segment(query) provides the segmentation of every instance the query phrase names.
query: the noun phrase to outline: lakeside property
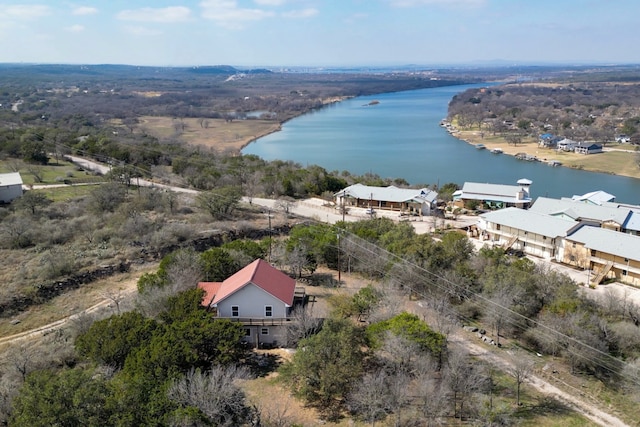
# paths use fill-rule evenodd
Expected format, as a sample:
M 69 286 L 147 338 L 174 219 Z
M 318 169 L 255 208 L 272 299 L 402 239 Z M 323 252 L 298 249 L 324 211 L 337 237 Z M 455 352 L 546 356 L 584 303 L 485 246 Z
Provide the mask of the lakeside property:
M 461 130 L 452 126 L 449 130 L 451 135 L 474 146 L 482 144 L 489 150 L 499 149 L 500 153 L 512 156 L 523 154 L 526 159 L 536 160 L 556 166 L 560 166 L 592 172 L 611 174 L 636 178 L 640 178 L 640 167 L 637 157 L 640 151 L 634 151 L 634 145 L 614 143 L 604 149 L 602 153 L 592 154 L 587 155 L 564 151 L 551 148 L 540 147 L 536 138 L 526 137 L 518 144 L 511 144 L 503 137 L 478 130 Z

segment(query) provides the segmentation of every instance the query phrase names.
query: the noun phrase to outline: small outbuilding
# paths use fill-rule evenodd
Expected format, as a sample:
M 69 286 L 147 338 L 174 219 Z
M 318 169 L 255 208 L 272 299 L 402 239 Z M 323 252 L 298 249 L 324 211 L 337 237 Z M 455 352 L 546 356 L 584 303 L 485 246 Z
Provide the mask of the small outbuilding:
M 23 194 L 23 182 L 21 176 L 19 172 L 12 173 L 8 173 L 0 174 L 0 203 L 9 203 Z

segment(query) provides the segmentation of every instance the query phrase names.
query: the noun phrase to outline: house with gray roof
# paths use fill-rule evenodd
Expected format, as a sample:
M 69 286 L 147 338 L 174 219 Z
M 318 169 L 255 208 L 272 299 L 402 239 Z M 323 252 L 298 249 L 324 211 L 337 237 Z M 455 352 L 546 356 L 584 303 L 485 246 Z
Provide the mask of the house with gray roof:
M 561 262 L 583 268 L 593 273 L 589 275 L 589 284 L 600 284 L 605 278 L 613 279 L 634 285 L 640 285 L 640 236 L 621 233 L 611 230 L 595 227 L 584 226 L 579 228 L 565 238 L 565 250 Z
M 587 155 L 588 154 L 603 153 L 603 145 L 599 144 L 587 142 L 580 142 L 574 146 L 574 151 L 575 153 Z
M 543 197 L 538 197 L 529 210 L 553 217 L 562 218 L 591 223 L 590 224 L 620 232 L 626 232 L 625 224 L 630 224 L 629 219 L 635 212 L 628 208 L 618 208 L 607 204 L 599 205 L 578 201 L 566 198 L 560 199 L 555 199 Z
M 558 150 L 567 151 L 569 152 L 574 150 L 574 149 L 577 144 L 577 142 L 567 138 L 564 139 L 556 143 Z
M 478 224 L 479 234 L 488 244 L 521 251 L 525 254 L 562 263 L 587 270 L 590 284 L 598 284 L 608 278 L 618 280 L 640 286 L 640 234 L 629 229 L 638 229 L 640 225 L 640 211 L 632 210 L 627 207 L 599 206 L 568 199 L 559 199 L 538 198 L 529 210 L 509 208 L 481 214 Z
M 358 183 L 345 188 L 334 195 L 336 199 L 337 206 L 349 206 L 387 210 L 396 211 L 407 213 L 414 213 L 418 215 L 430 215 L 432 210 L 436 208 L 436 204 L 438 193 L 432 190 L 425 188 L 418 189 L 400 188 L 394 186 L 382 187 L 369 186 Z
M 479 203 L 489 209 L 497 208 L 514 207 L 526 209 L 532 201 L 530 193 L 531 181 L 527 179 L 521 179 L 517 181 L 517 185 L 508 185 L 470 182 L 465 182 L 462 189 L 453 193 L 453 205 L 459 207 L 467 207 L 472 203 Z
M 501 246 L 506 249 L 519 250 L 526 254 L 549 260 L 561 260 L 563 256 L 564 238 L 581 224 L 569 218 L 553 217 L 540 213 L 512 207 L 482 214 L 478 226 L 484 239 L 493 245 Z
M 570 199 L 577 201 L 599 205 L 608 202 L 615 202 L 615 196 L 599 189 L 598 191 L 587 193 L 583 195 L 575 195 Z

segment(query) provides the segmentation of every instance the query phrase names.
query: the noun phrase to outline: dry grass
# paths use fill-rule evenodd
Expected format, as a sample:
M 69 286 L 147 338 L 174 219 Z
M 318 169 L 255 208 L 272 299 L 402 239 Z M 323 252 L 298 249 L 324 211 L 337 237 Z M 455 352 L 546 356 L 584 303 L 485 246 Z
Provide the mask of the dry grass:
M 39 328 L 89 309 L 101 303 L 109 310 L 115 311 L 115 307 L 107 307 L 110 302 L 108 297 L 120 295 L 128 296 L 127 300 L 131 301 L 131 297 L 135 292 L 138 278 L 144 273 L 157 270 L 157 264 L 136 268 L 129 272 L 112 276 L 83 286 L 77 289 L 66 292 L 45 304 L 37 305 L 11 319 L 6 318 L 0 319 L 0 337 L 6 337 Z M 12 320 L 20 320 L 19 324 L 11 325 Z
M 146 116 L 139 119 L 138 129 L 163 140 L 167 140 L 173 138 L 188 144 L 207 147 L 219 152 L 239 153 L 242 148 L 259 137 L 281 130 L 278 122 L 263 120 L 235 120 L 229 123 L 223 119 L 206 119 L 208 123 L 206 128 L 199 123 L 204 119 L 192 118 L 186 118 L 179 121 L 169 117 L 162 117 Z M 184 130 L 176 130 L 176 125 L 184 122 Z

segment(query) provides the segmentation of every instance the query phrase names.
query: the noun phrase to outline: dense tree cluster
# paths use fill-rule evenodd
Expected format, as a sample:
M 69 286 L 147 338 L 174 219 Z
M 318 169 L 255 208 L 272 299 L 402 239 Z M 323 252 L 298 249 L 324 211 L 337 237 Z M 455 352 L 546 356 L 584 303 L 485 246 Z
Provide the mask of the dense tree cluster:
M 530 83 L 510 84 L 468 90 L 455 96 L 450 103 L 448 115 L 450 119 L 455 118 L 461 127 L 481 129 L 487 132 L 513 137 L 528 135 L 537 136 L 546 132 L 578 140 L 589 140 L 606 144 L 614 142 L 616 135 L 623 134 L 629 136 L 634 143 L 640 143 L 640 96 L 640 84 L 634 81 L 627 82 Z
M 382 219 L 374 219 L 355 223 L 301 226 L 293 230 L 279 260 L 285 264 L 297 250 L 304 254 L 289 270 L 295 274 L 317 264 L 327 264 L 376 279 L 382 286 L 364 288 L 348 299 L 341 295 L 331 299 L 334 314 L 343 323 L 330 323 L 322 333 L 299 342 L 299 351 L 286 372 L 295 391 L 310 403 L 319 402 L 327 417 L 334 418 L 348 410 L 370 422 L 416 407 L 416 392 L 422 388 L 441 406 L 435 408 L 425 402 L 423 415 L 435 422 L 446 417 L 508 419 L 510 412 L 498 404 L 488 411 L 485 400 L 493 393 L 492 370 L 487 366 L 472 364 L 468 357 L 448 348 L 446 337 L 453 326 L 461 323 L 481 325 L 499 346 L 507 337 L 534 351 L 563 358 L 575 375 L 594 375 L 610 388 L 629 387 L 636 391 L 639 384 L 634 361 L 639 359 L 640 329 L 637 322 L 640 306 L 609 293 L 607 304 L 598 304 L 581 293 L 570 278 L 539 266 L 526 259 L 509 256 L 500 248 L 485 248 L 474 255 L 466 236 L 455 232 L 446 233 L 437 240 L 427 235 L 416 235 L 412 228 Z M 358 379 L 347 383 L 331 382 L 347 376 L 342 371 L 326 369 L 324 363 L 336 354 L 350 360 L 365 360 L 355 366 L 363 375 Z M 404 305 L 394 301 L 393 295 L 414 296 L 428 305 L 434 323 L 428 326 L 416 315 L 402 312 Z M 520 388 L 532 370 L 527 357 L 521 357 L 509 372 L 513 378 L 518 402 L 520 398 Z M 365 338 L 357 338 L 351 321 L 344 324 L 344 319 L 369 320 L 370 326 L 360 329 Z M 345 342 L 334 342 L 345 332 L 352 343 L 349 355 L 342 354 L 350 348 Z M 401 390 L 411 389 L 411 398 L 393 394 L 399 381 Z M 404 402 L 391 409 L 388 402 Z M 322 352 L 324 345 L 338 350 Z

